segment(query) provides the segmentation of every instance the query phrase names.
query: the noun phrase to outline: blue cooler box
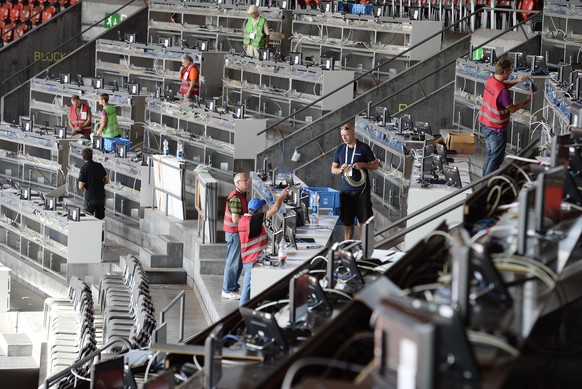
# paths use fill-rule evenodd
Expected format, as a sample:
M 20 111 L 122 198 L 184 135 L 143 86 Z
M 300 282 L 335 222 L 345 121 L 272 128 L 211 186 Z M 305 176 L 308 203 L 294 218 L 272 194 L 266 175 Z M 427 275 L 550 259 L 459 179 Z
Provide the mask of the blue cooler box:
M 302 196 L 312 192 L 315 192 L 319 193 L 319 208 L 340 208 L 340 192 L 332 188 L 326 187 L 307 187 L 302 189 L 303 191 Z
M 131 143 L 129 139 L 121 138 L 122 137 L 118 137 L 114 138 L 103 138 L 103 150 L 106 152 L 116 152 L 117 144 L 124 144 L 126 149 L 126 155 L 129 153 L 130 149 L 130 143 Z

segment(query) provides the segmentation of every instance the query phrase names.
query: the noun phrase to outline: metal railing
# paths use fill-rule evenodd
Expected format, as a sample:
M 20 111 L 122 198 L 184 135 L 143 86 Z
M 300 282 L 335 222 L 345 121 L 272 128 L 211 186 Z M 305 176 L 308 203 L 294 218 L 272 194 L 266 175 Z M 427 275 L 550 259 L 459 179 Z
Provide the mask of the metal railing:
M 179 332 L 180 336 L 178 340 L 178 343 L 182 342 L 184 338 L 184 329 L 185 307 L 185 292 L 183 289 L 160 313 L 160 322 L 159 327 L 161 327 L 166 323 L 165 318 L 166 313 L 178 303 L 179 300 L 180 304 L 180 311 L 179 328 Z

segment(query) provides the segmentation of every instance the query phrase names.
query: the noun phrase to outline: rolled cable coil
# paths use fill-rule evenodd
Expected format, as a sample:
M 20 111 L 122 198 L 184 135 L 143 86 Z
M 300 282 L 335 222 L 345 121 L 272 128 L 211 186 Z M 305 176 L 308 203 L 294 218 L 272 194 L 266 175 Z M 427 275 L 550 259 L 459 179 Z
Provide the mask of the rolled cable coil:
M 343 175 L 346 181 L 350 186 L 357 187 L 364 185 L 366 182 L 366 176 L 367 174 L 365 169 L 354 168 L 352 165 L 351 169 L 354 169 L 359 171 L 361 177 L 359 181 L 355 181 L 347 174 L 348 170 L 349 169 L 347 169 L 343 171 Z

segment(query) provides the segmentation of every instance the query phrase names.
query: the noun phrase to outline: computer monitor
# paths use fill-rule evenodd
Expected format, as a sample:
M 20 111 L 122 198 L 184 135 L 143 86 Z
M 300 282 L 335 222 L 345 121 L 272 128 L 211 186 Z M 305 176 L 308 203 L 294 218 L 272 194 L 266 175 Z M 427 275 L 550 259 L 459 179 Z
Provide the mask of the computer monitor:
M 387 295 L 376 310 L 375 337 L 375 349 L 379 351 L 375 354 L 374 365 L 378 367 L 380 375 L 391 383 L 404 382 L 400 380 L 414 379 L 416 388 L 433 387 L 436 380 L 436 374 L 451 377 L 451 380 L 461 379 L 468 381 L 478 382 L 480 378 L 479 370 L 470 344 L 467 338 L 464 327 L 459 319 L 457 312 L 449 304 L 429 303 L 401 295 Z M 447 365 L 446 369 L 436 369 Z M 409 374 L 414 374 L 414 378 L 410 377 Z
M 317 309 L 321 306 L 321 310 L 328 312 L 332 312 L 333 308 L 328 299 L 320 284 L 318 279 L 312 276 L 309 276 L 308 291 L 308 307 L 309 311 Z
M 426 135 L 431 135 L 432 137 L 432 132 L 430 124 L 427 122 L 421 122 L 417 121 L 415 124 L 415 128 L 420 137 L 421 140 L 425 140 L 424 139 Z
M 77 79 L 77 86 L 82 87 L 80 86 L 84 86 L 84 80 L 82 75 L 80 74 L 78 74 L 76 75 Z
M 289 54 L 290 64 L 293 65 L 302 65 L 302 53 L 298 52 L 290 52 Z
M 308 270 L 303 270 L 292 277 L 289 282 L 289 304 L 290 310 L 289 321 L 292 326 L 296 325 L 300 322 L 305 320 L 308 310 L 308 294 L 309 278 L 310 278 Z
M 526 60 L 525 56 L 523 52 L 508 52 L 507 55 L 509 60 L 512 62 L 514 71 L 525 70 L 527 67 Z
M 128 94 L 133 95 L 139 95 L 140 93 L 140 84 L 138 83 L 127 83 L 126 85 L 128 93 Z
M 81 211 L 79 207 L 69 205 L 67 209 L 68 215 L 67 219 L 73 221 L 77 222 L 80 221 L 80 215 Z
M 363 228 L 362 246 L 363 256 L 364 259 L 371 258 L 375 248 L 375 239 L 374 234 L 375 236 L 374 223 L 374 216 L 372 216 L 364 223 Z
M 472 300 L 478 304 L 482 302 L 486 302 L 492 306 L 502 309 L 508 309 L 513 307 L 513 300 L 509 292 L 505 282 L 496 267 L 486 246 L 479 242 L 474 242 L 471 246 L 470 256 L 471 272 L 473 280 L 480 283 L 479 288 L 488 288 L 487 292 L 474 297 L 469 296 Z
M 269 48 L 260 48 L 259 51 L 259 59 L 262 61 L 266 61 L 270 60 L 270 52 Z
M 436 150 L 442 161 L 442 164 L 444 164 L 448 163 L 448 158 L 446 152 L 446 146 L 440 143 L 435 143 Z
M 125 42 L 130 43 L 136 43 L 136 34 L 134 33 L 126 33 L 125 32 L 124 37 Z
M 405 114 L 400 117 L 400 126 L 399 124 L 401 134 L 405 131 L 412 131 L 414 126 L 412 120 L 411 115 L 407 114 Z
M 60 76 L 60 80 L 61 84 L 69 84 L 71 81 L 71 77 L 70 73 L 61 73 Z
M 536 225 L 536 231 L 543 233 L 551 228 L 561 221 L 561 204 L 564 193 L 564 179 L 566 172 L 565 168 L 560 166 L 541 173 L 538 176 L 536 184 L 537 186 L 535 207 Z
M 334 70 L 335 62 L 334 58 L 332 57 L 320 57 L 320 67 L 325 70 Z
M 440 173 L 438 172 L 443 172 L 443 164 L 441 156 L 437 154 L 433 154 L 432 156 L 432 160 L 433 172 Z
M 551 144 L 551 154 L 550 163 L 551 167 L 555 167 L 560 166 L 568 167 L 569 163 L 571 137 L 569 133 L 564 134 L 558 134 L 553 137 Z
M 218 324 L 211 332 L 205 340 L 204 349 L 204 380 L 205 382 L 204 389 L 215 389 L 222 375 L 222 368 L 223 326 L 222 324 Z
M 101 360 L 100 362 L 96 363 L 91 366 L 91 376 L 90 389 L 124 389 L 124 356 L 122 355 L 105 360 Z
M 446 164 L 447 165 L 443 165 L 443 173 L 445 177 L 445 179 L 448 185 L 453 187 L 460 188 L 462 187 L 462 184 L 459 171 L 457 166 L 454 166 Z
M 569 87 L 571 87 L 572 88 L 568 90 L 572 92 L 575 91 L 575 86 L 577 79 L 582 78 L 582 71 L 572 71 L 569 76 Z
M 158 37 L 158 43 L 165 48 L 168 48 L 173 46 L 173 38 L 170 36 L 164 36 L 162 35 Z
M 496 51 L 494 48 L 490 47 L 483 47 L 482 50 L 483 55 L 482 56 L 481 61 L 485 63 L 487 63 L 491 65 L 495 65 L 497 61 Z
M 341 270 L 337 271 L 338 275 L 338 280 L 344 283 L 352 281 L 356 282 L 360 284 L 364 284 L 365 282 L 363 277 L 359 269 L 353 254 L 350 250 L 345 249 L 341 248 L 342 249 L 338 249 L 336 254 L 339 264 L 341 264 Z
M 517 251 L 518 255 L 526 256 L 528 253 L 528 235 L 530 230 L 533 230 L 533 214 L 535 206 L 535 202 L 536 186 L 530 186 L 522 189 L 519 194 L 518 207 L 518 221 L 517 244 Z
M 22 131 L 27 132 L 32 132 L 33 130 L 33 119 L 30 117 L 20 117 L 20 124 Z
M 582 100 L 582 77 L 578 77 L 572 88 L 573 90 L 573 100 Z
M 32 191 L 30 187 L 20 187 L 20 198 L 24 200 L 29 200 L 31 199 Z
M 570 80 L 570 74 L 572 73 L 573 69 L 571 64 L 567 64 L 563 63 L 559 64 L 558 71 L 558 81 L 560 85 L 568 84 Z
M 53 197 L 45 197 L 45 208 L 46 210 L 55 211 L 57 207 L 57 198 Z
M 102 89 L 104 84 L 103 83 L 103 78 L 99 77 L 92 79 L 92 84 L 95 89 Z
M 261 350 L 272 344 L 283 350 L 287 351 L 289 347 L 282 334 L 274 315 L 266 312 L 256 311 L 246 307 L 239 307 L 239 310 L 245 322 L 247 334 L 255 341 L 246 343 L 247 347 Z
M 301 212 L 303 216 L 305 224 L 309 224 L 310 221 L 309 216 L 309 205 L 310 197 L 308 193 L 307 195 L 301 196 L 299 200 L 300 200 Z M 297 226 L 299 227 L 299 223 Z
M 527 63 L 530 71 L 533 75 L 540 74 L 545 74 L 547 71 L 545 60 L 544 56 L 536 55 L 527 55 Z

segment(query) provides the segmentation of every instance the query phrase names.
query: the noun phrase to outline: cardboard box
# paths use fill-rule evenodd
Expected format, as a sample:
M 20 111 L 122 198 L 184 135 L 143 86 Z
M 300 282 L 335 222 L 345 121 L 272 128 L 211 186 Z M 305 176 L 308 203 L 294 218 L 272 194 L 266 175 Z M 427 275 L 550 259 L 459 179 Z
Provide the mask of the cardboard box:
M 448 133 L 445 142 L 447 150 L 454 150 L 460 153 L 473 154 L 475 150 L 475 139 L 473 134 L 467 133 Z

